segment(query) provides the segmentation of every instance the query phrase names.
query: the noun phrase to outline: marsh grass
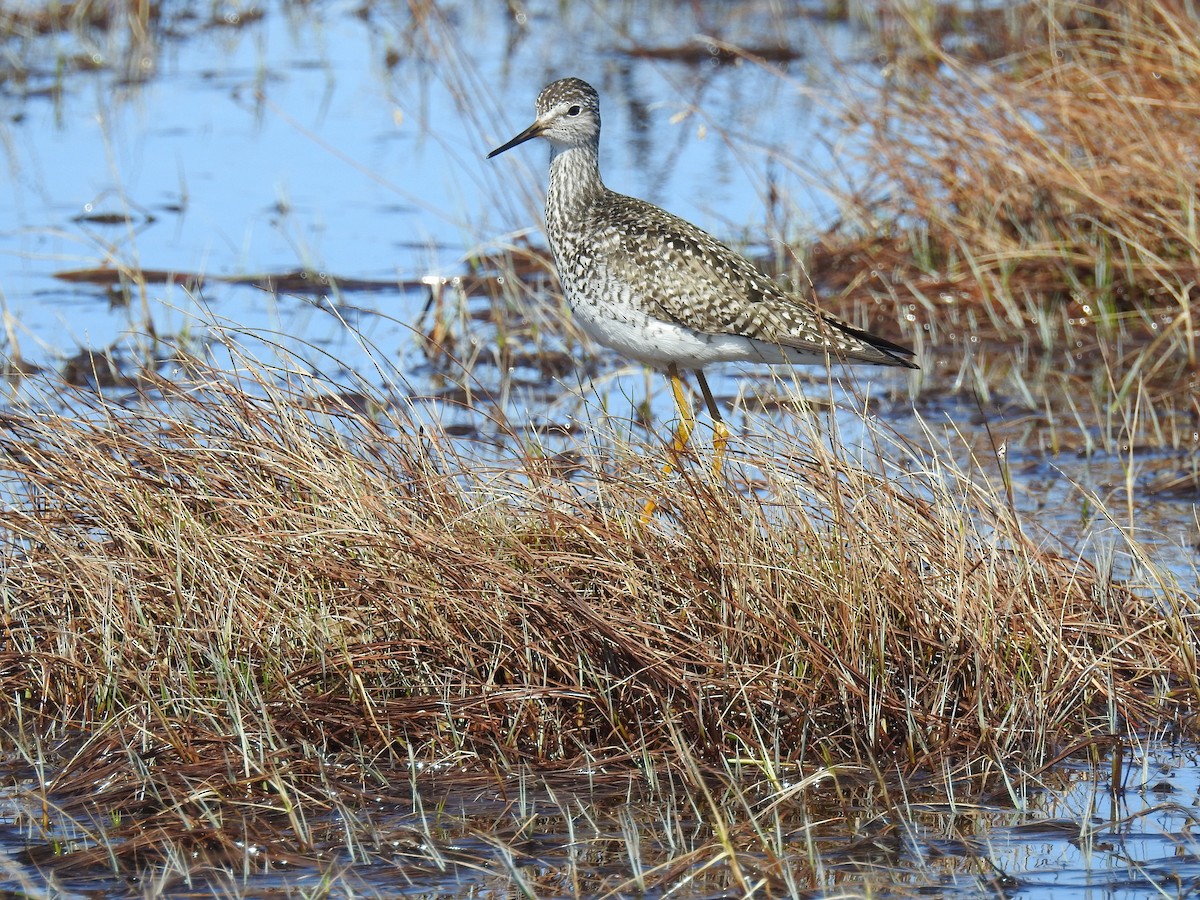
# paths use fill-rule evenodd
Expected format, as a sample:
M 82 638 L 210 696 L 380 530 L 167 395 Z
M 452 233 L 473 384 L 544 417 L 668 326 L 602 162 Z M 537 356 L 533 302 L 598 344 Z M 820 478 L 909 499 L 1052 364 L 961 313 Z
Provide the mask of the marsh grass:
M 1113 451 L 1124 445 L 1195 449 L 1197 329 L 1191 310 L 1200 266 L 1197 195 L 1200 175 L 1195 152 L 1200 92 L 1200 29 L 1186 5 L 1147 1 L 1135 4 L 1029 3 L 975 23 L 988 31 L 973 42 L 929 6 L 884 3 L 880 38 L 890 49 L 889 81 L 849 104 L 848 122 L 867 137 L 861 161 L 868 173 L 859 192 L 842 198 L 842 224 L 814 254 L 814 277 L 822 288 L 843 298 L 886 299 L 909 312 L 924 339 L 945 350 L 958 343 L 993 371 L 977 381 L 1032 408 L 1052 406 L 1071 424 L 1073 397 L 1099 408 L 1082 414 L 1084 442 Z M 1183 427 L 1161 429 L 1161 419 L 1175 419 Z M 991 48 L 981 65 L 979 43 Z
M 1177 312 L 1189 295 L 1200 252 L 1196 228 L 1197 161 L 1185 148 L 1195 144 L 1200 46 L 1194 19 L 1177 5 L 1153 2 L 1100 9 L 1077 4 L 1025 5 L 1030 14 L 1042 17 L 1019 47 L 986 68 L 970 67 L 936 41 L 919 45 L 938 63 L 936 73 L 903 72 L 886 106 L 868 118 L 877 136 L 870 151 L 894 190 L 875 217 L 920 224 L 924 245 L 912 247 L 930 270 L 970 271 L 991 276 L 997 289 L 1011 280 L 1034 293 L 1089 294 L 1096 305 L 1088 317 L 1102 327 L 1115 328 L 1131 307 Z M 1195 346 L 1179 324 L 1174 336 L 1194 358 Z
M 262 17 L 262 11 L 258 8 L 215 4 L 206 9 L 189 4 L 121 3 L 110 0 L 70 0 L 60 3 L 13 3 L 0 10 L 0 35 L 6 50 L 0 62 L 0 82 L 12 93 L 26 98 L 46 96 L 59 100 L 69 88 L 72 75 L 105 70 L 118 75 L 123 85 L 147 82 L 157 73 L 161 49 L 173 42 L 217 29 L 238 29 Z
M 1167 722 L 1186 723 L 1198 694 L 1196 604 L 1165 576 L 1149 590 L 1131 590 L 1027 537 L 1002 491 L 873 425 L 864 446 L 851 453 L 810 414 L 786 431 L 744 440 L 728 484 L 710 484 L 700 460 L 664 481 L 660 445 L 632 448 L 597 435 L 569 471 L 536 452 L 491 469 L 461 455 L 461 445 L 381 395 L 360 414 L 321 398 L 344 389 L 243 359 L 236 376 L 184 359 L 184 378 L 144 377 L 136 411 L 81 391 L 69 413 L 9 412 L 0 444 L 10 496 L 4 512 L 2 727 L 32 778 L 31 793 L 88 834 L 57 861 L 68 868 L 245 858 L 247 840 L 287 858 L 314 853 L 328 841 L 328 817 L 374 796 L 390 796 L 416 772 L 640 772 L 652 781 L 671 771 L 695 788 L 737 765 L 778 790 L 813 770 L 840 765 L 912 773 L 947 765 L 1034 768 L 1061 750 Z M 660 517 L 643 528 L 638 516 L 647 495 L 660 497 Z
M 596 887 L 618 893 L 700 882 L 783 895 L 826 883 L 833 861 L 899 860 L 905 835 L 883 824 L 831 858 L 817 823 L 854 819 L 859 789 L 888 795 L 874 807 L 904 815 L 923 778 L 967 779 L 966 796 L 1020 795 L 1048 763 L 1081 748 L 1097 759 L 1130 736 L 1163 727 L 1195 734 L 1198 604 L 1131 539 L 1140 584 L 1121 584 L 1021 519 L 995 442 L 902 439 L 873 417 L 852 447 L 813 405 L 775 404 L 769 424 L 739 438 L 724 483 L 711 484 L 703 457 L 662 478 L 663 442 L 610 414 L 572 437 L 571 455 L 495 413 L 508 457 L 497 463 L 378 385 L 321 381 L 287 356 L 267 364 L 241 355 L 244 334 L 215 334 L 235 363 L 218 369 L 179 354 L 180 374 L 165 378 L 160 358 L 104 397 L 95 360 L 83 391 L 57 387 L 53 404 L 8 409 L 0 434 L 5 502 L 0 519 L 0 723 L 34 863 L 59 873 L 152 872 L 161 886 L 195 874 L 316 865 L 333 885 L 356 863 L 385 861 L 405 877 L 490 863 L 527 894 Z M 908 310 L 919 341 L 968 347 L 965 361 L 939 349 L 955 389 L 975 391 L 992 410 L 1044 413 L 1049 446 L 1185 446 L 1197 401 L 1185 375 L 1194 364 L 1191 161 L 1171 154 L 1191 137 L 1191 47 L 1165 7 L 1149 3 L 1135 15 L 1098 11 L 1045 44 L 1004 56 L 983 76 L 931 42 L 881 117 L 876 162 L 891 191 L 848 210 L 849 229 L 812 252 L 814 281 L 843 308 Z M 478 264 L 483 285 L 433 295 L 421 327 L 430 364 L 462 368 L 446 397 L 470 404 L 490 359 L 558 375 L 576 334 L 526 312 L 546 299 L 545 256 L 518 246 Z M 629 873 L 593 881 L 576 860 L 539 876 L 524 866 L 539 809 L 553 808 L 594 847 L 616 848 Z M 572 806 L 574 795 L 621 788 L 664 802 L 656 844 L 629 814 Z M 456 815 L 436 788 L 449 782 L 461 793 L 501 795 L 501 810 Z M 469 318 L 478 312 L 497 329 L 494 358 L 468 343 Z M 1081 492 L 1079 502 L 1120 523 L 1133 517 Z M 372 818 L 390 805 L 410 811 L 403 829 Z M 1173 62 L 1172 92 L 1156 89 L 1161 52 Z M 650 496 L 661 512 L 647 527 L 638 516 Z

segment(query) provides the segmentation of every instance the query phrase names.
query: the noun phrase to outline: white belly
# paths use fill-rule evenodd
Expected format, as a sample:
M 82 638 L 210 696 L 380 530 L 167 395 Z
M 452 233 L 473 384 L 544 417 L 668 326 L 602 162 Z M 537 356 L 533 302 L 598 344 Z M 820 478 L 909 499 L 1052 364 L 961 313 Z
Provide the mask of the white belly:
M 589 337 L 629 358 L 657 368 L 663 368 L 672 363 L 681 368 L 696 369 L 715 362 L 749 361 L 767 364 L 826 364 L 827 358 L 824 353 L 819 354 L 794 350 L 736 335 L 699 332 L 684 326 L 652 317 L 623 304 L 619 307 L 588 299 L 572 304 L 574 317 Z

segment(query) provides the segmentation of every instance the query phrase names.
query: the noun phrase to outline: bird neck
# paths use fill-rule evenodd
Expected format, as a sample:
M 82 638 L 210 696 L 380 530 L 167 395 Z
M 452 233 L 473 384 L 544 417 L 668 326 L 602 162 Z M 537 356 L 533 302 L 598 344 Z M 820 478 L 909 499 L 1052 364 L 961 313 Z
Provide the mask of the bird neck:
M 598 196 L 604 192 L 605 188 L 600 175 L 597 143 L 564 147 L 552 146 L 547 201 L 547 222 L 552 232 L 580 219 Z

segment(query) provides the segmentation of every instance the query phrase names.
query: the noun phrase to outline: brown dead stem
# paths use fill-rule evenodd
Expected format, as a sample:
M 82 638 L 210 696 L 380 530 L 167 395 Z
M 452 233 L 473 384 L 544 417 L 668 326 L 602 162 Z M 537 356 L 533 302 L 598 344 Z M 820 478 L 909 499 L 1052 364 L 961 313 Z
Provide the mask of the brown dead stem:
M 689 467 L 663 502 L 663 521 L 642 529 L 637 518 L 653 463 L 627 456 L 560 483 L 531 461 L 518 479 L 456 463 L 448 440 L 397 415 L 382 423 L 353 415 L 316 414 L 307 398 L 261 383 L 252 396 L 209 372 L 193 385 L 162 385 L 171 412 L 133 415 L 99 404 L 88 416 L 9 415 L 0 446 L 18 497 L 5 508 L 1 724 L 11 735 L 37 733 L 55 769 L 55 795 L 91 799 L 77 814 L 124 813 L 218 844 L 229 815 L 258 829 L 284 820 L 305 841 L 296 811 L 327 808 L 331 791 L 379 789 L 412 759 L 477 768 L 670 765 L 680 752 L 713 762 L 730 757 L 893 759 L 910 771 L 945 758 L 1044 759 L 1065 740 L 1176 718 L 1195 701 L 1196 618 L 1188 598 L 1145 598 L 1029 541 L 1004 504 L 955 471 L 915 471 L 898 480 L 868 473 L 813 440 L 801 456 L 746 456 L 769 487 L 770 504 L 706 484 Z M 121 851 L 140 855 L 149 840 L 144 833 Z

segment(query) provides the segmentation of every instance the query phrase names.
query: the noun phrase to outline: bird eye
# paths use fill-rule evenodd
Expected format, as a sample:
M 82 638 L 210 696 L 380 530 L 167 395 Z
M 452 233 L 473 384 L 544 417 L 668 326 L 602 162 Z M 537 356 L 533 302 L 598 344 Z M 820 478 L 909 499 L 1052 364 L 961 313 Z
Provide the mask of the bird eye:
M 567 110 L 567 115 L 573 117 L 578 116 L 581 112 L 581 107 L 578 105 L 573 105 Z

